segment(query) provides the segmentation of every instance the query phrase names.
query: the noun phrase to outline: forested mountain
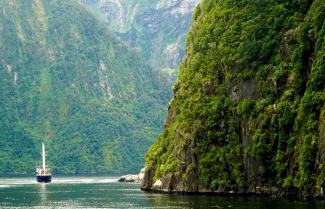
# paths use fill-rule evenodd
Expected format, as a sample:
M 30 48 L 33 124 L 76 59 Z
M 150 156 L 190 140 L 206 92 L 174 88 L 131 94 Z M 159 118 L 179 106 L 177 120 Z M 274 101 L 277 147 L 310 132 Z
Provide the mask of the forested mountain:
M 45 141 L 49 163 L 56 173 L 104 173 L 135 171 L 143 164 L 143 154 L 153 141 L 161 127 L 164 114 L 163 104 L 167 104 L 169 98 L 168 91 L 160 85 L 160 76 L 146 65 L 138 55 L 132 52 L 111 33 L 107 31 L 107 26 L 99 21 L 76 0 L 1 0 L 0 5 L 0 146 L 0 173 L 25 173 L 34 171 L 36 162 L 40 160 L 41 142 Z
M 146 155 L 146 172 L 142 188 L 163 191 L 244 193 L 271 193 L 281 195 L 321 195 L 325 186 L 325 24 L 325 0 L 294 0 L 290 1 L 274 0 L 204 0 L 193 14 L 194 22 L 188 35 L 186 55 L 180 67 L 178 79 L 174 86 L 174 98 L 170 104 L 164 131 Z
M 154 69 L 159 70 L 163 73 L 162 76 L 169 78 L 174 81 L 177 74 L 177 69 L 184 55 L 185 47 L 185 35 L 191 25 L 192 13 L 195 7 L 201 0 L 79 0 L 88 8 L 102 20 L 106 22 L 109 30 L 114 31 L 122 41 L 126 43 L 140 53 Z M 169 82 L 167 85 L 171 85 Z

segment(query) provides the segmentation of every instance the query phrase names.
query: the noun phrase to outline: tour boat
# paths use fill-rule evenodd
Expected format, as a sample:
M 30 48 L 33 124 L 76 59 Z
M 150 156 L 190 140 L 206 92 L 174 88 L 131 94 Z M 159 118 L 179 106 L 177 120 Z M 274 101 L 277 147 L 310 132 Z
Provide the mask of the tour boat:
M 37 166 L 36 169 L 36 178 L 37 182 L 42 183 L 47 183 L 51 182 L 51 171 L 50 167 L 46 166 L 45 157 L 46 159 L 45 150 L 45 146 L 43 142 L 42 145 L 42 166 Z

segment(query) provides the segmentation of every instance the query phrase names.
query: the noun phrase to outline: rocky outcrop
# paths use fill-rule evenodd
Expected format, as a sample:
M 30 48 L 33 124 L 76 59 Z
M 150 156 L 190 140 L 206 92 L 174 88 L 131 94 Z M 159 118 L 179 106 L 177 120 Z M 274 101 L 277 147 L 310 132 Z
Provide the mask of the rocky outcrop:
M 242 80 L 238 83 L 230 82 L 230 84 L 228 87 L 228 94 L 231 99 L 235 101 L 238 101 L 244 99 L 256 99 L 257 97 L 258 82 L 257 81 L 255 78 L 250 78 L 252 79 L 246 79 Z
M 118 181 L 121 182 L 133 182 L 140 183 L 141 181 L 139 177 L 139 175 L 133 174 L 127 174 L 129 175 L 124 175 L 120 177 Z
M 160 179 L 154 181 L 146 181 L 146 185 L 142 182 L 140 189 L 147 192 L 170 193 L 174 193 L 199 194 L 197 193 L 204 194 L 227 195 L 246 195 L 269 196 L 273 196 L 287 198 L 297 197 L 302 198 L 309 199 L 314 198 L 321 199 L 325 199 L 324 188 L 322 186 L 319 190 L 309 191 L 300 191 L 295 188 L 280 188 L 273 186 L 254 186 L 249 188 L 227 187 L 220 186 L 219 188 L 215 190 L 210 188 L 205 185 L 201 184 L 197 184 L 192 181 L 191 177 L 188 178 L 186 177 L 181 180 L 172 174 L 170 173 L 164 176 Z M 144 178 L 147 178 L 146 174 Z
M 295 196 L 307 198 L 317 197 L 324 198 L 325 176 L 324 156 L 325 151 L 324 138 L 325 134 L 324 105 L 325 101 L 324 56 L 324 27 L 323 23 L 325 11 L 324 2 L 320 0 L 304 1 L 300 8 L 273 0 L 267 1 L 262 4 L 256 4 L 252 1 L 242 4 L 235 0 L 214 1 L 204 0 L 194 13 L 194 23 L 187 37 L 187 49 L 174 90 L 175 95 L 170 105 L 164 131 L 146 155 L 146 164 L 149 169 L 145 173 L 146 182 L 140 187 L 145 190 L 164 192 L 273 195 L 278 196 Z M 280 17 L 277 13 L 280 6 L 288 12 Z M 289 21 L 299 13 L 304 19 Z M 280 18 L 280 22 L 269 21 L 273 18 Z M 262 19 L 269 16 L 271 19 Z
M 144 175 L 143 179 L 141 183 L 141 189 L 147 191 L 152 190 L 152 186 L 154 182 L 153 183 L 154 179 L 153 180 L 155 172 L 155 171 L 153 167 L 146 167 L 144 170 Z
M 191 24 L 191 19 L 195 6 L 201 2 L 201 0 L 154 0 L 150 1 L 144 0 L 107 0 L 103 1 L 93 0 L 80 0 L 80 2 L 88 8 L 97 16 L 107 23 L 108 29 L 116 33 L 119 38 L 138 51 L 141 55 L 155 70 L 176 69 L 180 63 L 184 53 L 185 35 Z M 175 79 L 174 74 L 171 79 Z
M 152 186 L 152 190 L 154 191 L 171 192 L 175 191 L 177 183 L 176 179 L 174 175 L 170 173 L 166 175 L 161 179 L 156 180 Z
M 128 182 L 141 183 L 143 181 L 144 175 L 144 169 L 142 169 L 139 174 L 130 174 L 121 176 L 118 180 L 120 182 Z

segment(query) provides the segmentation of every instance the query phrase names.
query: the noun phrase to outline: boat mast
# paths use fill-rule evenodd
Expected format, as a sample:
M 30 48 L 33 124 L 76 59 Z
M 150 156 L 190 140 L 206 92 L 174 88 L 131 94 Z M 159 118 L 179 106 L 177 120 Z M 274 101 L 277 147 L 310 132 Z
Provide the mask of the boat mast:
M 43 170 L 45 170 L 45 146 L 43 142 L 42 145 L 42 154 L 43 166 Z

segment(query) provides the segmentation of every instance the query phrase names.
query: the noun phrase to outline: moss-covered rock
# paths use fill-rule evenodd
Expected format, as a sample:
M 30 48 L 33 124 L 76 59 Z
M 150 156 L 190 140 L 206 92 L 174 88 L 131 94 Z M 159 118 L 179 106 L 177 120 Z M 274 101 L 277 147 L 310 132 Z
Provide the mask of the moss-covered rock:
M 322 159 L 323 113 L 321 113 L 325 100 L 325 62 L 325 26 L 324 22 L 325 12 L 325 2 L 320 0 L 266 1 L 204 0 L 195 11 L 193 25 L 187 37 L 187 49 L 175 87 L 174 98 L 170 104 L 167 123 L 164 131 L 148 152 L 146 158 L 146 164 L 156 170 L 154 179 L 162 179 L 166 175 L 173 174 L 178 180 L 173 187 L 175 191 L 195 192 L 206 191 L 229 193 L 259 193 L 264 194 L 315 196 L 320 194 L 321 188 L 325 188 L 324 175 L 324 163 Z

